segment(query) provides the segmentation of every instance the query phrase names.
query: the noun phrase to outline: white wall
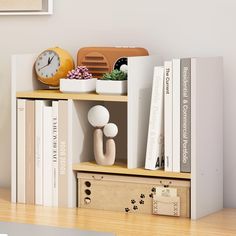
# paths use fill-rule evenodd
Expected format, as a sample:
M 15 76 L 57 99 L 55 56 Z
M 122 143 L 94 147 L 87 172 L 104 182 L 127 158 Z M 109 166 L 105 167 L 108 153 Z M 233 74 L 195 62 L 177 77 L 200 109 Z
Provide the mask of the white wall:
M 66 1 L 60 0 L 55 0 L 55 12 L 53 16 L 0 16 L 0 23 L 0 105 L 1 109 L 0 118 L 0 147 L 1 151 L 0 174 L 0 186 L 6 186 L 10 184 L 10 139 L 9 135 L 10 123 L 10 54 L 17 53 L 37 52 L 52 46 L 60 46 L 68 50 L 75 56 L 78 47 L 93 45 L 136 45 L 148 48 L 151 53 L 158 53 L 167 58 L 174 56 L 209 56 L 220 55 L 224 56 L 225 76 L 224 81 L 225 101 L 224 162 L 224 193 L 225 207 L 236 207 L 236 188 L 234 187 L 236 178 L 236 160 L 235 156 L 236 138 L 236 63 L 235 59 L 236 51 L 236 16 L 235 12 L 236 6 L 236 0 L 136 0 L 101 0 L 97 1 L 93 0 L 70 0 Z

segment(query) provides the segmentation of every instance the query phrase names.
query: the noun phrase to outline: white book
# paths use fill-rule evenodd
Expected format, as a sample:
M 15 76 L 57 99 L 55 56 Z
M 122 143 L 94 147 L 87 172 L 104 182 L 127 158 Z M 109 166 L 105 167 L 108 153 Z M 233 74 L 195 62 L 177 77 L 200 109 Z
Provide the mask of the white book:
M 68 176 L 67 180 L 68 190 L 68 207 L 73 208 L 71 207 L 76 207 L 76 193 L 77 195 L 76 186 L 76 180 L 77 178 L 74 171 L 72 170 L 73 168 L 73 164 L 78 162 L 78 147 L 76 147 L 75 140 L 81 140 L 81 131 L 77 131 L 79 130 L 79 125 L 78 118 L 79 120 L 78 113 L 78 106 L 76 109 L 76 103 L 71 100 L 68 100 L 68 120 L 67 124 L 68 132 L 68 157 L 67 161 L 68 169 Z
M 53 185 L 53 206 L 57 207 L 58 205 L 58 101 L 53 101 L 52 104 L 52 137 L 53 135 L 52 144 L 53 144 L 52 151 L 52 171 L 53 177 L 52 175 Z
M 173 171 L 173 162 L 172 158 L 173 144 L 173 116 L 173 109 L 172 90 L 173 86 L 172 69 L 172 61 L 166 61 L 164 64 L 164 82 L 165 80 L 164 89 L 164 95 L 165 93 L 164 102 L 164 115 L 165 119 L 164 130 L 164 137 L 165 159 L 165 168 L 164 166 L 165 171 Z
M 91 148 L 88 143 L 82 142 L 81 140 L 85 140 L 85 135 L 91 137 L 92 133 L 86 129 L 84 131 L 82 123 L 87 121 L 86 116 L 80 117 L 77 111 L 80 111 L 80 114 L 87 114 L 89 108 L 86 104 L 77 102 L 70 99 L 68 100 L 59 100 L 58 105 L 58 171 L 58 207 L 67 207 L 72 208 L 76 207 L 77 199 L 76 197 L 77 193 L 77 178 L 76 174 L 73 170 L 73 164 L 81 161 L 90 160 L 93 152 Z M 88 151 L 84 152 L 85 148 Z M 81 142 L 77 142 L 80 140 Z
M 176 172 L 180 172 L 180 124 L 180 59 L 173 59 L 172 64 L 173 62 L 173 67 L 172 65 L 173 71 L 173 171 Z
M 53 185 L 52 174 L 52 138 L 53 140 L 52 133 L 52 106 L 45 106 L 43 110 L 44 110 L 43 115 L 43 205 L 46 206 L 52 206 Z
M 154 73 L 152 89 L 152 93 L 150 111 L 149 123 L 148 136 L 146 153 L 146 157 L 145 168 L 153 170 L 159 169 L 164 167 L 164 110 L 164 93 L 163 89 L 164 81 L 164 67 L 160 66 L 154 68 Z
M 43 100 L 35 100 L 35 203 L 38 205 L 43 205 L 43 122 L 44 116 L 43 118 L 44 107 L 50 103 L 49 101 Z
M 58 105 L 58 136 L 58 206 L 61 207 L 68 207 L 68 154 L 68 105 L 68 101 L 63 100 L 59 100 Z
M 26 150 L 25 145 L 26 145 L 25 141 L 26 137 L 26 126 L 25 122 L 26 114 L 25 116 L 26 106 L 26 100 L 24 99 L 17 99 L 17 202 L 20 203 L 24 203 L 26 202 L 26 198 L 25 194 L 26 192 L 26 188 L 25 184 L 26 180 L 25 164 Z

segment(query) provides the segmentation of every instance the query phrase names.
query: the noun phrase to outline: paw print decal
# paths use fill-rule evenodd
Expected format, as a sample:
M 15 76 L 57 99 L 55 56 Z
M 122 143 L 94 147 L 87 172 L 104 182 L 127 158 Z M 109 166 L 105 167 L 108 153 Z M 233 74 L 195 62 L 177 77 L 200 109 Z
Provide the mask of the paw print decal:
M 129 212 L 131 210 L 129 208 L 125 208 L 125 212 Z

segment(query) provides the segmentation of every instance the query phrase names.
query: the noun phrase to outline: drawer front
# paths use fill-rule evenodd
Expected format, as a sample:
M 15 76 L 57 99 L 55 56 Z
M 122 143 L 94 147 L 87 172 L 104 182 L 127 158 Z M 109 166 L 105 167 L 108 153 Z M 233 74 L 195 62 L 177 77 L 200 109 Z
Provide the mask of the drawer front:
M 155 192 L 155 187 L 160 186 L 177 188 L 177 194 L 180 198 L 180 216 L 185 217 L 190 217 L 190 181 L 182 180 L 174 180 L 158 178 L 154 178 L 116 175 L 88 173 L 81 173 L 79 172 L 77 176 L 78 178 L 78 193 L 79 207 L 84 208 L 98 209 L 116 211 L 130 212 L 152 214 L 153 210 L 153 195 Z

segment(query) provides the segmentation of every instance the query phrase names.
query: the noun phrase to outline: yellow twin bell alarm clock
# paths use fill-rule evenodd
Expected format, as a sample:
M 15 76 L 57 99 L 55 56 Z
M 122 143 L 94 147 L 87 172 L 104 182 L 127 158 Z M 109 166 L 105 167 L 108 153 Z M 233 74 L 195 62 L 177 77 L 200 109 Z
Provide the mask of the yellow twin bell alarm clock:
M 59 86 L 59 82 L 61 78 L 65 78 L 68 72 L 74 68 L 74 62 L 72 56 L 66 51 L 65 50 L 58 47 L 54 47 L 46 50 L 41 53 L 37 58 L 35 64 L 35 69 L 37 76 L 38 80 L 47 85 L 57 87 Z

